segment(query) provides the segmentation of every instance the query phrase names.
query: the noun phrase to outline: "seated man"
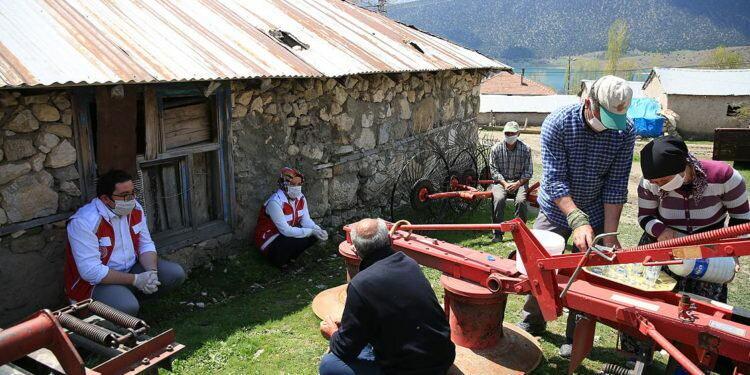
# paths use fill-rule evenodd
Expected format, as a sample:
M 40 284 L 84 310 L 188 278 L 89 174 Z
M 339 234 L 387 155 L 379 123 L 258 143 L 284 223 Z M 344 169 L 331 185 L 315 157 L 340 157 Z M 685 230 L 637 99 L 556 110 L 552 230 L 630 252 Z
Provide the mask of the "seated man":
M 361 259 L 360 271 L 350 282 L 347 289 L 347 297 L 340 326 L 329 318 L 321 323 L 321 334 L 330 340 L 330 352 L 323 357 L 319 370 L 320 375 L 347 374 L 445 374 L 454 361 L 455 347 L 450 338 L 450 328 L 444 311 L 439 304 L 430 284 L 416 262 L 401 252 L 394 253 L 390 245 L 390 238 L 385 223 L 378 219 L 364 219 L 354 225 L 351 235 L 355 251 Z
M 527 221 L 528 204 L 527 199 L 528 181 L 532 178 L 533 168 L 530 148 L 524 143 L 518 139 L 519 131 L 519 125 L 512 121 L 505 124 L 504 131 L 505 141 L 496 143 L 492 148 L 490 160 L 490 168 L 492 179 L 501 181 L 500 183 L 492 185 L 491 189 L 493 196 L 492 219 L 494 224 L 505 221 L 504 214 L 504 208 L 508 197 L 514 198 L 515 216 Z M 497 230 L 494 234 L 493 243 L 502 241 L 503 233 Z
M 264 204 L 260 210 L 255 230 L 255 243 L 261 252 L 274 266 L 281 267 L 289 263 L 318 240 L 325 241 L 328 237 L 327 232 L 319 227 L 310 217 L 307 202 L 302 192 L 303 174 L 294 169 L 286 167 L 281 169 L 280 177 L 278 181 L 279 188 Z
M 163 293 L 178 286 L 184 282 L 186 274 L 180 265 L 158 258 L 141 205 L 136 202 L 132 177 L 124 171 L 113 170 L 100 176 L 97 182 L 97 197 L 79 209 L 70 219 L 67 226 L 68 242 L 65 269 L 65 291 L 68 298 L 74 302 L 92 298 L 131 315 L 137 315 L 139 308 L 138 298 L 146 294 Z

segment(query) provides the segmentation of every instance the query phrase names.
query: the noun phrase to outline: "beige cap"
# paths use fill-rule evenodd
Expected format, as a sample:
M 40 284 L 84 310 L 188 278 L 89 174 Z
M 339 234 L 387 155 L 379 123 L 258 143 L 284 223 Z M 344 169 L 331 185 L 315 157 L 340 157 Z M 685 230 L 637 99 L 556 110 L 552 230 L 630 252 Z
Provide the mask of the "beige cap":
M 608 129 L 625 130 L 627 126 L 627 118 L 626 114 L 631 103 L 633 93 L 632 89 L 624 79 L 612 75 L 608 75 L 600 78 L 594 82 L 589 97 L 600 103 L 601 113 L 601 121 Z
M 519 132 L 519 125 L 518 123 L 514 121 L 510 121 L 505 124 L 503 131 L 504 133 L 506 132 L 510 132 L 515 133 Z

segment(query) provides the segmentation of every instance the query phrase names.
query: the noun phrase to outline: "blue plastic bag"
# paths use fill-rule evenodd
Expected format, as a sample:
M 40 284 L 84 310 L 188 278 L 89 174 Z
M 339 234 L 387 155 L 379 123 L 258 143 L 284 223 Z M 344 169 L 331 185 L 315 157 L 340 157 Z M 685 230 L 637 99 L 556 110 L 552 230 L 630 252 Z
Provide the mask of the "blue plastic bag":
M 627 115 L 634 123 L 636 134 L 642 137 L 647 137 L 654 138 L 662 135 L 664 126 L 664 118 L 658 114 L 661 110 L 660 105 L 656 100 L 649 98 L 634 98 L 628 110 Z

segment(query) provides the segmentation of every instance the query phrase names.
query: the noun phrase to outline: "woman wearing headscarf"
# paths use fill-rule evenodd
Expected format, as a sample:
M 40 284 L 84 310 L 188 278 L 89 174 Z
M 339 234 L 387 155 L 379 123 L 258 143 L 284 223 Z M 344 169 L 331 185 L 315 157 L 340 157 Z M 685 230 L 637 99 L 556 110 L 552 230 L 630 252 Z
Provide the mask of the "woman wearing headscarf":
M 750 207 L 747 199 L 745 182 L 742 176 L 728 164 L 720 161 L 706 160 L 698 160 L 689 152 L 686 144 L 679 138 L 672 136 L 665 136 L 651 141 L 640 151 L 643 176 L 638 188 L 639 204 L 639 224 L 645 231 L 639 244 L 663 241 L 687 235 L 744 223 L 750 221 Z M 678 281 L 677 289 L 723 302 L 727 300 L 727 284 L 715 284 L 672 274 L 665 266 L 665 270 Z

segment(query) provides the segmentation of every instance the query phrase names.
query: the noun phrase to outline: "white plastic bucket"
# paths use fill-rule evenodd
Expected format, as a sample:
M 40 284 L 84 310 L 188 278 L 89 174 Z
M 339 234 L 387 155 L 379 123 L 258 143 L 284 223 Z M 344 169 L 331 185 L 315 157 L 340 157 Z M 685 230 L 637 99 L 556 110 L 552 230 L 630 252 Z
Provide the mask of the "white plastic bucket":
M 720 257 L 718 258 L 696 259 L 687 259 L 683 261 L 683 264 L 671 265 L 668 266 L 670 270 L 677 275 L 712 283 L 723 284 L 732 280 L 735 275 L 735 262 L 733 257 Z
M 565 241 L 563 237 L 553 232 L 544 230 L 532 229 L 531 231 L 542 246 L 550 255 L 557 255 L 562 254 L 565 248 Z M 526 275 L 526 270 L 521 258 L 520 251 L 516 253 L 516 269 L 522 274 Z

